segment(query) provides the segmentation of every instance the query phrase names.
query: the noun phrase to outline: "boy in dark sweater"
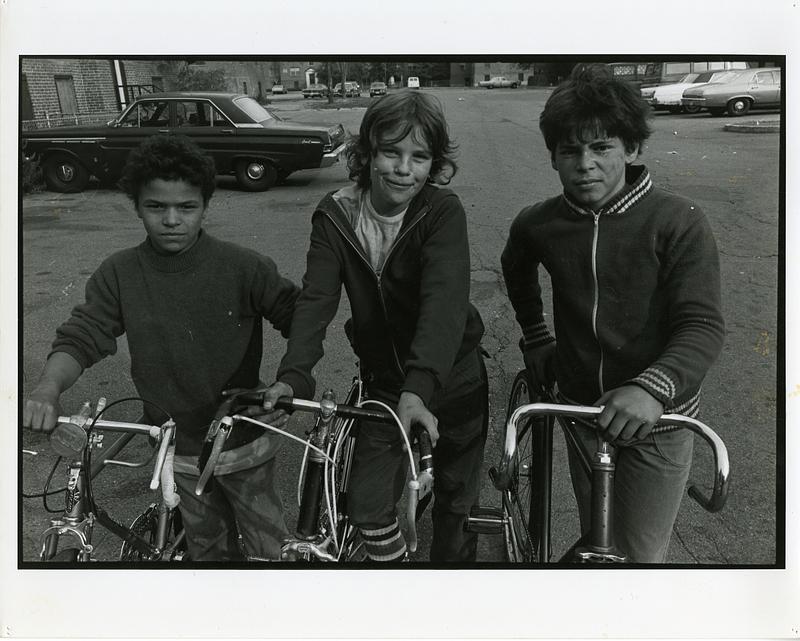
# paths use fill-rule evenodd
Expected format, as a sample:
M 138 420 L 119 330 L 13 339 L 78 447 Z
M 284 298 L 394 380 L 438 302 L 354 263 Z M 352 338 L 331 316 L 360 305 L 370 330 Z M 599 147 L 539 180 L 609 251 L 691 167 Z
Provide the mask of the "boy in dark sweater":
M 267 319 L 286 337 L 299 288 L 279 274 L 273 261 L 255 252 L 212 237 L 202 230 L 208 204 L 215 187 L 214 161 L 186 137 L 158 135 L 130 154 L 122 182 L 148 235 L 139 246 L 117 252 L 104 261 L 86 284 L 86 299 L 59 328 L 42 376 L 24 404 L 23 425 L 35 430 L 52 431 L 58 414 L 59 395 L 74 384 L 85 368 L 116 352 L 116 339 L 124 333 L 129 345 L 132 379 L 141 397 L 167 410 L 177 423 L 175 475 L 191 560 L 243 560 L 237 539 L 240 533 L 248 554 L 277 559 L 282 537 L 287 534 L 281 503 L 273 482 L 276 441 L 252 424 L 241 424 L 233 432 L 215 470 L 215 490 L 198 497 L 193 493 L 198 473 L 198 456 L 205 433 L 226 388 L 258 386 L 262 349 L 262 319 Z M 164 418 L 148 403 L 144 404 L 145 419 L 158 425 Z M 286 423 L 286 415 L 269 415 L 261 417 L 279 426 Z
M 616 446 L 615 539 L 633 562 L 663 563 L 691 464 L 693 439 L 688 429 L 655 434 L 650 431 L 663 412 L 697 416 L 701 382 L 723 346 L 724 326 L 721 314 L 718 252 L 708 221 L 695 203 L 654 187 L 646 167 L 633 165 L 649 133 L 649 109 L 634 86 L 615 79 L 604 65 L 578 66 L 570 78 L 551 94 L 540 117 L 540 126 L 565 193 L 523 210 L 514 221 L 501 259 L 508 293 L 523 331 L 525 363 L 538 383 L 548 385 L 555 379 L 565 403 L 605 406 L 597 421 L 603 438 Z M 589 481 L 578 465 L 576 453 L 570 450 L 570 466 L 584 533 L 589 529 Z M 547 269 L 553 288 L 554 338 L 544 320 L 538 265 Z M 594 451 L 597 436 L 592 428 L 576 425 L 575 430 L 588 454 Z

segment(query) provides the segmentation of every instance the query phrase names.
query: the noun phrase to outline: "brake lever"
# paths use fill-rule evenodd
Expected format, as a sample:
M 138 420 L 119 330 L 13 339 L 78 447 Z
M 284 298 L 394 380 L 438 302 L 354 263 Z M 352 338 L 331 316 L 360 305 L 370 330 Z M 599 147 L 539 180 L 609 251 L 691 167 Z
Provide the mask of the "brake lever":
M 407 511 L 407 521 L 409 530 L 408 543 L 408 551 L 415 552 L 417 548 L 416 522 L 421 516 L 432 498 L 434 479 L 432 445 L 429 433 L 422 427 L 414 425 L 411 433 L 416 434 L 419 447 L 419 471 L 416 478 L 409 481 L 410 490 Z

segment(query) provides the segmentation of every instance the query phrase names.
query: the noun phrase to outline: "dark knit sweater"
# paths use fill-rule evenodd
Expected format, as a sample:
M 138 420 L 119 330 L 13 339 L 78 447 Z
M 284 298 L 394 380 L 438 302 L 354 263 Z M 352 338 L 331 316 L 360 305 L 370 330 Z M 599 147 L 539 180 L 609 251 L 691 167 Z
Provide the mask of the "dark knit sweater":
M 581 404 L 593 404 L 602 394 L 627 382 L 639 385 L 664 404 L 666 410 L 691 415 L 697 413 L 700 384 L 722 347 L 725 326 L 721 314 L 718 250 L 704 214 L 693 202 L 654 187 L 644 166 L 628 167 L 625 189 L 597 212 L 586 210 L 563 195 L 524 209 L 512 224 L 502 263 L 508 294 L 523 331 L 526 347 L 536 347 L 557 339 L 557 378 L 560 390 L 568 399 Z M 538 270 L 540 263 L 547 271 L 552 282 L 555 338 L 550 333 L 544 318 Z
M 273 261 L 255 252 L 211 237 L 203 231 L 195 245 L 182 254 L 170 256 L 156 254 L 148 240 L 135 247 L 117 252 L 103 262 L 86 284 L 86 302 L 75 307 L 69 320 L 58 328 L 52 351 L 69 353 L 85 368 L 116 352 L 116 338 L 126 333 L 129 347 L 132 379 L 140 396 L 163 407 L 177 422 L 176 454 L 196 455 L 224 388 L 257 386 L 262 352 L 262 318 L 266 318 L 287 337 L 298 287 L 279 275 Z M 237 425 L 226 445 L 226 450 L 247 443 L 263 433 L 257 426 Z M 163 418 L 149 406 L 144 407 L 147 419 L 160 422 Z

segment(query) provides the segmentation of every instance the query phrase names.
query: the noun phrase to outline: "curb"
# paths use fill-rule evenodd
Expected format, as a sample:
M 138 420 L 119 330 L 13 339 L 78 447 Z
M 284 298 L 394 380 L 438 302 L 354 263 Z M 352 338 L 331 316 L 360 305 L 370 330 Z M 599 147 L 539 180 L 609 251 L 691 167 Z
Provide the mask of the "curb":
M 780 133 L 780 120 L 770 120 L 762 121 L 756 120 L 742 123 L 731 123 L 724 125 L 724 130 L 729 131 L 743 133 Z

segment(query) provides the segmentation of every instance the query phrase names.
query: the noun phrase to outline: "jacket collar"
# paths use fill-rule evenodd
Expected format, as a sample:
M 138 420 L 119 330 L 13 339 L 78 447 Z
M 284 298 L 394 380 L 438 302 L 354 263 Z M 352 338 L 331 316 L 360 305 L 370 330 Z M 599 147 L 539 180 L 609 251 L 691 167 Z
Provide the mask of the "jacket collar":
M 564 191 L 563 198 L 568 207 L 578 214 L 585 215 L 617 215 L 622 214 L 652 190 L 653 186 L 648 170 L 642 165 L 628 165 L 626 168 L 625 185 L 621 191 L 596 212 L 582 206 L 577 203 Z
M 346 229 L 352 232 L 352 222 L 355 218 L 354 214 L 360 207 L 361 199 L 364 195 L 364 191 L 356 185 L 349 185 L 339 190 L 328 193 L 317 206 L 317 211 L 321 211 L 330 216 L 338 223 L 344 223 Z M 432 198 L 439 191 L 436 187 L 426 184 L 410 203 L 404 217 L 400 232 L 401 233 L 430 207 Z

